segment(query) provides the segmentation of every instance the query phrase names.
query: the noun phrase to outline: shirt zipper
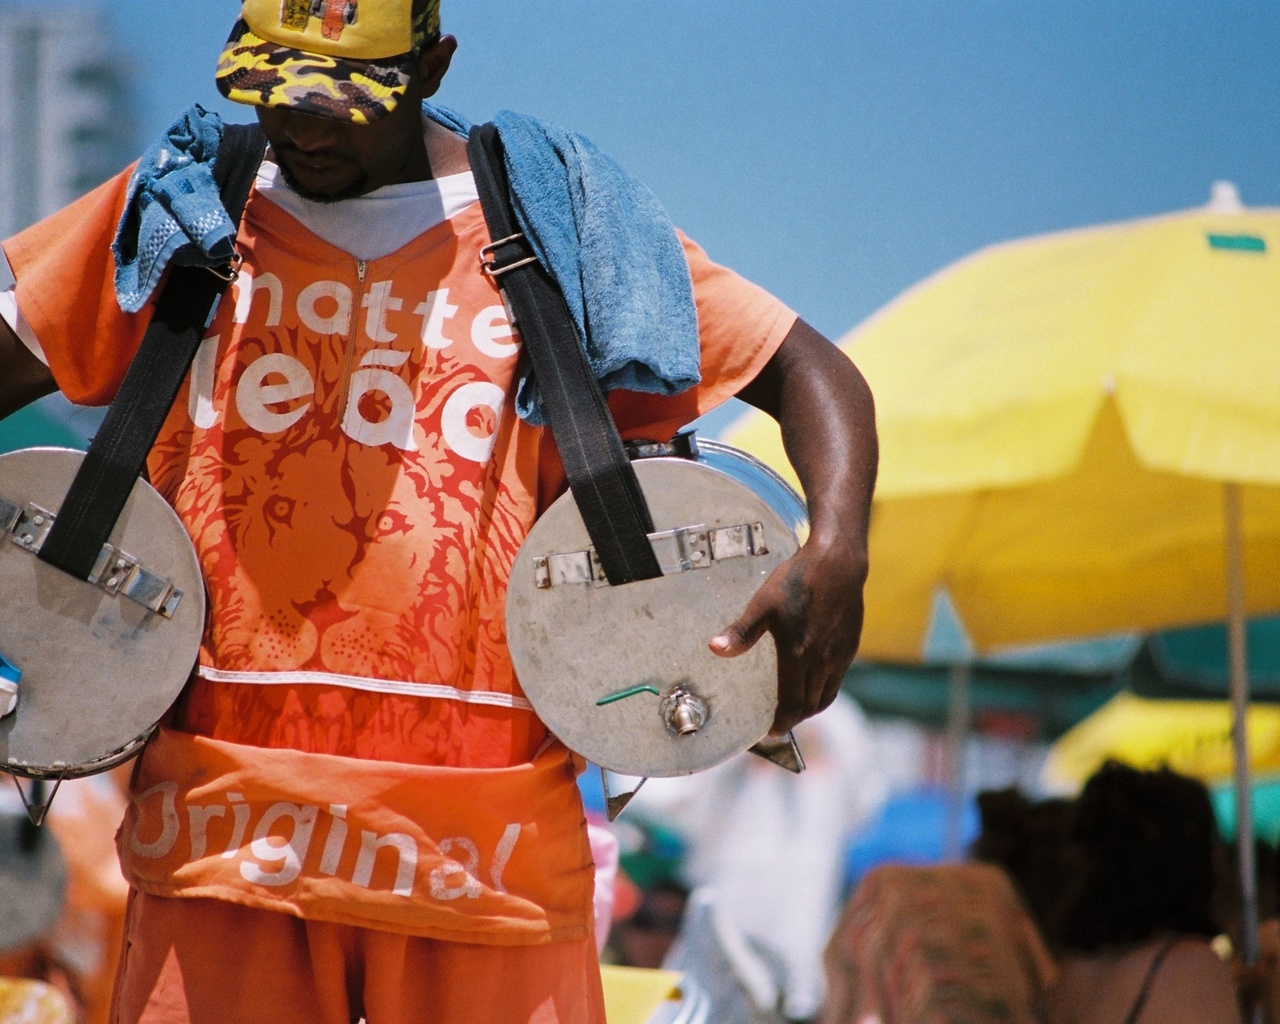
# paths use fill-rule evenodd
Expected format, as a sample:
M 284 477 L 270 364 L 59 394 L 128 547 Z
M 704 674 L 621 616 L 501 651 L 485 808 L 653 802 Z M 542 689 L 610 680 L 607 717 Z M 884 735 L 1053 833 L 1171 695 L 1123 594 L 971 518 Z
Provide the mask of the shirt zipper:
M 363 287 L 367 271 L 367 262 L 362 259 L 356 259 L 357 286 L 353 300 L 351 315 L 351 326 L 348 341 L 344 348 L 343 365 L 340 377 L 337 410 L 338 421 L 342 422 L 345 418 L 349 396 L 349 386 L 358 330 L 359 317 L 363 299 Z

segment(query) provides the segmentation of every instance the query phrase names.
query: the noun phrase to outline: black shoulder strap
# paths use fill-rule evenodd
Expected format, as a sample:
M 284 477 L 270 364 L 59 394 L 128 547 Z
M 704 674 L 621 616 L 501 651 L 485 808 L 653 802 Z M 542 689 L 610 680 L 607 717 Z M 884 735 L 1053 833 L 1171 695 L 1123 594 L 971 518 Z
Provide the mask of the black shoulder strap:
M 38 555 L 42 559 L 82 579 L 89 579 L 136 482 L 198 348 L 218 298 L 232 277 L 207 268 L 174 266 L 158 299 L 152 321 L 99 430 L 95 435 Z M 258 124 L 226 126 L 212 170 L 233 223 L 238 223 L 267 142 Z
M 1152 984 L 1166 956 L 1180 940 L 1180 936 L 1173 936 L 1155 954 L 1149 965 L 1140 990 L 1125 1020 L 1125 1024 L 1135 1024 L 1141 1014 L 1149 996 Z
M 491 123 L 472 129 L 467 149 L 492 242 L 481 255 L 485 269 L 500 285 L 532 365 L 571 490 L 608 582 L 614 586 L 662 575 L 648 536 L 654 525 L 642 492 L 591 366 L 561 290 L 538 260 L 515 220 L 498 132 Z

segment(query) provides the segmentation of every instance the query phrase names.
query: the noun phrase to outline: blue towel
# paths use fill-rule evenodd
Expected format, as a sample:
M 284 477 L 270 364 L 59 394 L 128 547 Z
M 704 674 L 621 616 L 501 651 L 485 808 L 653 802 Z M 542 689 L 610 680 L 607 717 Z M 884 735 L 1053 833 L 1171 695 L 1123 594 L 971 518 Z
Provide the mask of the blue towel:
M 667 395 L 681 392 L 700 380 L 697 320 L 687 262 L 670 220 L 652 192 L 582 136 L 538 119 L 503 110 L 493 120 L 503 144 L 518 223 L 559 285 L 586 345 L 589 362 L 605 391 L 619 388 Z M 518 385 L 516 411 L 529 422 L 544 424 L 545 415 L 531 372 Z M 464 118 L 449 109 L 425 103 L 425 114 L 464 137 L 471 127 Z
M 167 264 L 217 266 L 226 262 L 233 253 L 236 229 L 222 205 L 211 170 L 221 138 L 222 122 L 217 115 L 194 104 L 144 153 L 128 183 L 125 206 L 112 249 L 116 266 L 114 284 L 118 302 L 123 312 L 138 312 L 152 295 Z
M 671 222 L 652 193 L 583 137 L 530 117 L 503 110 L 494 120 L 503 142 L 517 217 L 538 255 L 562 289 L 586 345 L 589 361 L 605 391 L 619 388 L 666 395 L 679 393 L 701 380 L 697 320 L 687 263 Z M 117 297 L 122 309 L 134 312 L 146 302 L 167 263 L 215 265 L 227 258 L 235 230 L 222 209 L 209 168 L 223 129 L 219 117 L 194 105 L 149 152 L 133 176 L 115 245 Z M 547 422 L 527 361 L 525 375 L 517 384 L 516 410 L 524 420 L 541 426 Z M 424 103 L 426 116 L 465 137 L 470 123 L 447 108 Z

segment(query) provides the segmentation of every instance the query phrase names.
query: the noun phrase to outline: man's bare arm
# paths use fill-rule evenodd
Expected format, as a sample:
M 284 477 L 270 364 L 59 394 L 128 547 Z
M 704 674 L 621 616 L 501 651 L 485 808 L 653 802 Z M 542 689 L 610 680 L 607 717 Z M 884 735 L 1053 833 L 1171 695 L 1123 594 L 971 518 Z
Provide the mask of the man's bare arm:
M 862 590 L 866 578 L 869 516 L 878 458 L 873 399 L 868 385 L 853 363 L 836 347 L 807 324 L 798 321 L 764 370 L 739 396 L 779 421 L 785 450 L 806 495 L 811 525 L 810 536 L 800 551 L 771 574 L 737 620 L 710 643 L 713 651 L 729 658 L 750 648 L 766 630 L 772 633 L 778 653 L 779 702 L 773 731 L 783 732 L 828 706 L 836 698 L 842 678 L 857 651 L 863 620 Z
M 56 385 L 49 370 L 22 342 L 4 320 L 0 318 L 0 420 L 33 401 L 56 390 Z

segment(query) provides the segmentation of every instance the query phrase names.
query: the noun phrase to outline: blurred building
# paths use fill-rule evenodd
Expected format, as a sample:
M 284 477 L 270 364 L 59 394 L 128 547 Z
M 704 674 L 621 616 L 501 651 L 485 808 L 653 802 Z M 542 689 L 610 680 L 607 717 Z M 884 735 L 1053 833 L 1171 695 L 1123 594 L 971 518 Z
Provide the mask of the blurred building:
M 0 238 L 6 237 L 77 198 L 123 167 L 134 153 L 134 129 L 123 62 L 113 48 L 107 17 L 96 8 L 45 1 L 37 4 L 0 0 Z

